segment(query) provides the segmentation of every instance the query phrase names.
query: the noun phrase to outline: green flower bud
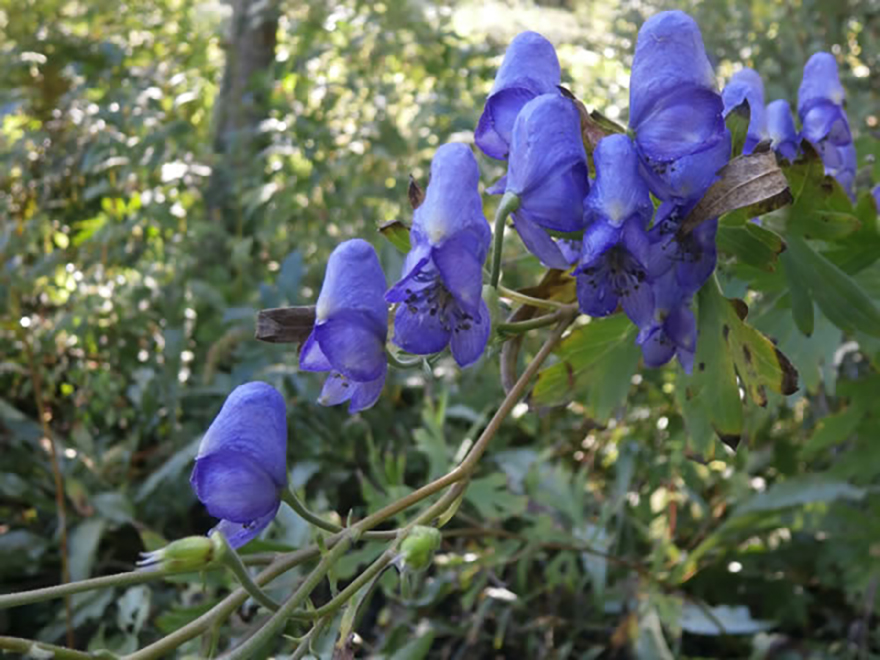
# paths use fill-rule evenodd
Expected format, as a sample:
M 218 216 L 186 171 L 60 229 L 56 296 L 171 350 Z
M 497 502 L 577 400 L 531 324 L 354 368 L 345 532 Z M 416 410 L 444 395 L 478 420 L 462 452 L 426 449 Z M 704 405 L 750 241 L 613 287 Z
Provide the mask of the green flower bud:
M 433 527 L 423 526 L 415 526 L 410 533 L 403 541 L 401 545 L 401 554 L 407 568 L 414 570 L 422 570 L 429 565 L 436 549 L 440 547 L 442 536 L 439 530 Z
M 181 572 L 199 570 L 219 559 L 225 549 L 222 539 L 216 534 L 211 537 L 199 536 L 188 537 L 174 541 L 163 548 L 151 552 L 141 553 L 141 559 L 137 564 L 138 568 L 144 570 L 155 570 L 171 572 Z

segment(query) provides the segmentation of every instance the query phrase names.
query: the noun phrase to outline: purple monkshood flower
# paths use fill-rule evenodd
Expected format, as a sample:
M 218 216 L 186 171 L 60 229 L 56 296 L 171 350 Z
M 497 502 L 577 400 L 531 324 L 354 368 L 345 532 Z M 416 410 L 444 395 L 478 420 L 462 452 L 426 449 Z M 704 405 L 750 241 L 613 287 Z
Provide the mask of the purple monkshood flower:
M 282 395 L 270 385 L 262 382 L 251 382 L 238 387 L 230 394 L 201 441 L 190 481 L 196 495 L 211 515 L 222 520 L 215 529 L 224 534 L 232 547 L 240 547 L 258 535 L 274 518 L 280 504 L 280 494 L 287 484 L 286 458 L 287 432 L 285 404 Z
M 432 161 L 431 176 L 424 200 L 416 210 L 410 236 L 412 249 L 406 258 L 401 279 L 386 293 L 385 300 L 398 305 L 395 317 L 393 342 L 405 351 L 416 354 L 439 353 L 449 344 L 456 362 L 463 367 L 473 364 L 483 352 L 488 341 L 491 323 L 488 307 L 482 299 L 482 269 L 491 241 L 491 231 L 482 211 L 482 201 L 478 190 L 479 172 L 475 158 L 469 147 L 463 144 L 453 143 L 439 147 Z
M 475 132 L 475 144 L 488 156 L 502 160 L 508 157 L 514 123 L 520 111 L 529 100 L 544 94 L 559 94 L 557 87 L 560 82 L 560 67 L 553 45 L 540 34 L 528 31 L 517 35 L 509 45 Z
M 734 74 L 722 92 L 724 107 L 723 114 L 725 118 L 744 103 L 748 101 L 749 113 L 749 124 L 742 154 L 750 154 L 759 143 L 769 138 L 764 97 L 763 83 L 759 74 L 751 68 L 744 68 Z
M 677 235 L 681 222 L 694 206 L 695 202 L 679 205 L 665 201 L 657 210 L 654 224 L 649 232 L 650 250 L 648 265 L 648 273 L 652 282 L 660 282 L 668 271 L 674 272 L 674 281 L 682 296 L 689 296 L 697 292 L 711 275 L 717 263 L 717 250 L 715 240 L 718 224 L 717 219 L 707 219 L 680 240 Z M 661 285 L 655 283 L 655 292 Z
M 680 11 L 665 11 L 657 14 L 644 23 L 639 32 L 630 82 L 630 123 L 643 165 L 643 172 L 652 193 L 662 200 L 685 200 L 697 198 L 714 182 L 716 173 L 730 158 L 730 136 L 723 119 L 723 101 L 716 87 L 713 69 L 706 54 L 699 28 L 692 18 Z
M 658 295 L 652 322 L 641 327 L 636 342 L 641 346 L 644 362 L 647 367 L 660 367 L 676 356 L 686 373 L 691 374 L 696 349 L 697 333 L 695 317 L 690 307 L 691 296 L 685 296 L 675 281 L 674 271 L 670 270 L 655 282 L 655 292 L 662 293 Z
M 856 156 L 846 112 L 843 107 L 844 91 L 839 79 L 836 60 L 830 53 L 820 52 L 812 55 L 805 66 L 798 96 L 798 112 L 802 125 L 802 137 L 810 142 L 820 155 L 825 166 L 825 173 L 838 181 L 850 197 L 854 199 L 854 184 L 856 165 Z
M 640 173 L 638 153 L 630 138 L 622 134 L 614 134 L 606 137 L 599 141 L 593 153 L 593 159 L 596 171 L 596 177 L 590 190 L 584 201 L 584 220 L 587 225 L 600 221 L 619 227 L 628 219 L 635 217 L 640 220 L 643 227 L 647 227 L 654 210 L 647 185 Z
M 321 372 L 330 371 L 318 402 L 323 405 L 336 405 L 349 400 L 349 412 L 353 413 L 371 407 L 377 400 L 383 388 L 387 369 L 385 346 L 388 324 L 388 310 L 384 298 L 386 281 L 374 248 L 364 240 L 354 239 L 339 244 L 330 256 L 316 307 L 316 321 L 313 331 L 303 345 L 300 357 L 300 368 L 306 371 Z
M 596 180 L 584 202 L 584 218 L 589 224 L 584 235 L 582 256 L 575 273 L 579 305 L 582 311 L 593 316 L 605 316 L 614 312 L 620 302 L 627 316 L 639 326 L 651 321 L 653 309 L 653 294 L 647 278 L 646 264 L 649 253 L 649 241 L 645 230 L 653 212 L 653 207 L 647 185 L 640 173 L 638 154 L 631 140 L 625 135 L 607 136 L 599 142 L 593 154 L 596 171 Z
M 581 260 L 575 272 L 577 294 L 580 310 L 592 316 L 600 317 L 612 314 L 620 303 L 627 315 L 635 324 L 641 326 L 651 321 L 653 312 L 653 294 L 647 278 L 646 264 L 649 251 L 648 239 L 641 220 L 633 216 L 618 227 L 600 220 L 585 230 Z
M 877 211 L 880 216 L 880 183 L 873 188 L 872 193 Z
M 780 99 L 768 104 L 766 108 L 766 117 L 768 134 L 771 140 L 772 149 L 779 155 L 791 162 L 795 160 L 799 152 L 799 140 L 789 104 L 786 100 Z
M 798 93 L 798 112 L 802 125 L 802 136 L 815 145 L 826 139 L 836 146 L 844 146 L 852 141 L 851 133 L 843 104 L 845 97 L 844 90 L 839 80 L 837 63 L 832 54 L 825 52 L 818 52 L 811 56 L 805 66 L 802 80 Z
M 507 174 L 487 191 L 492 194 L 511 193 L 519 198 L 519 206 L 513 213 L 513 224 L 527 248 L 549 268 L 567 269 L 576 257 L 563 245 L 553 240 L 545 230 L 563 233 L 577 232 L 584 229 L 583 200 L 590 188 L 586 156 L 580 129 L 580 119 L 576 108 L 570 100 L 561 96 L 547 94 L 529 101 L 523 108 L 516 120 L 510 150 L 509 169 Z

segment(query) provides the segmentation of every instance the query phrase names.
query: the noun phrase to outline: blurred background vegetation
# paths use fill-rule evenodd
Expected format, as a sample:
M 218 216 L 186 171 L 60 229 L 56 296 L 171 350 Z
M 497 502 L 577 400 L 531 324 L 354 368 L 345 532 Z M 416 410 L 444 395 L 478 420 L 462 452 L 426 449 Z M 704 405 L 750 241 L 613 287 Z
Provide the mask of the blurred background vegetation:
M 522 29 L 536 29 L 557 45 L 566 85 L 589 106 L 625 123 L 629 72 L 636 32 L 646 15 L 677 6 L 697 18 L 722 83 L 740 66 L 754 66 L 764 77 L 768 99 L 795 99 L 804 61 L 816 50 L 831 50 L 839 61 L 860 158 L 859 185 L 878 183 L 880 100 L 880 3 L 875 0 L 791 0 L 460 2 L 347 0 L 191 2 L 179 0 L 0 0 L 0 523 L 0 592 L 33 588 L 60 580 L 60 537 L 49 438 L 55 441 L 65 495 L 71 579 L 128 570 L 141 550 L 210 528 L 212 522 L 189 490 L 188 475 L 200 437 L 231 388 L 251 378 L 273 382 L 289 400 L 291 475 L 314 509 L 361 515 L 444 472 L 473 436 L 501 394 L 494 357 L 464 374 L 442 361 L 432 374 L 397 372 L 376 408 L 354 417 L 315 405 L 319 380 L 297 371 L 295 349 L 252 340 L 256 309 L 314 302 L 328 253 L 338 241 L 359 235 L 375 242 L 390 280 L 396 277 L 402 258 L 375 230 L 381 223 L 411 216 L 406 193 L 410 173 L 424 184 L 432 151 L 447 140 L 469 140 L 507 42 Z M 575 401 L 528 414 L 522 404 L 497 438 L 421 588 L 406 599 L 389 573 L 359 623 L 361 658 L 880 657 L 876 595 L 880 573 L 880 375 L 880 341 L 837 329 L 817 311 L 816 332 L 807 340 L 777 303 L 787 290 L 779 275 L 728 263 L 722 253 L 721 276 L 727 290 L 749 295 L 753 323 L 777 340 L 801 372 L 801 392 L 747 412 L 748 436 L 734 455 L 683 405 L 681 370 L 637 371 L 638 350 L 625 345 L 611 360 L 597 359 Z M 230 580 L 213 574 L 204 583 L 179 581 L 81 595 L 72 602 L 77 647 L 131 651 L 188 622 L 229 591 Z M 64 606 L 53 602 L 0 612 L 0 633 L 64 642 Z M 295 548 L 310 540 L 306 523 L 284 510 L 255 550 Z M 510 240 L 505 253 L 522 287 L 535 283 L 540 268 Z M 880 300 L 880 268 L 873 257 L 856 275 L 864 290 Z M 383 548 L 373 543 L 343 562 L 343 580 Z M 253 620 L 247 607 L 234 616 L 224 635 L 241 636 Z M 484 185 L 501 175 L 500 165 L 483 158 Z M 199 656 L 202 647 L 192 642 L 181 653 Z

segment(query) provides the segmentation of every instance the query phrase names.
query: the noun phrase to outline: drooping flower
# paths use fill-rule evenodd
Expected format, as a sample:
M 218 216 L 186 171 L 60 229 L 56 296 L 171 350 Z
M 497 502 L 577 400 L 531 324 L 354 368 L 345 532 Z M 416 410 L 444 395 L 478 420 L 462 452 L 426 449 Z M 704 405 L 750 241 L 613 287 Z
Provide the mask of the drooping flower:
M 637 217 L 645 228 L 653 213 L 653 206 L 648 188 L 640 173 L 638 155 L 630 138 L 622 134 L 608 136 L 599 141 L 593 153 L 593 159 L 596 171 L 596 177 L 590 190 L 584 201 L 584 219 L 587 224 L 603 221 L 613 226 L 621 226 L 628 218 Z
M 707 219 L 682 238 L 677 235 L 682 221 L 694 206 L 695 202 L 680 205 L 665 201 L 657 210 L 654 224 L 649 232 L 650 250 L 648 265 L 649 277 L 656 282 L 655 291 L 662 286 L 669 290 L 670 282 L 661 278 L 669 271 L 673 272 L 675 285 L 680 290 L 682 297 L 689 296 L 699 290 L 715 269 L 717 261 L 717 249 L 715 240 L 718 224 L 717 219 Z M 670 302 L 669 308 L 675 304 Z
M 457 364 L 464 367 L 473 363 L 481 356 L 489 337 L 491 324 L 488 307 L 482 299 L 482 269 L 491 240 L 491 231 L 482 211 L 482 202 L 478 191 L 479 171 L 472 151 L 465 144 L 451 143 L 438 148 L 432 161 L 431 176 L 424 200 L 416 210 L 410 236 L 412 249 L 406 258 L 401 279 L 386 293 L 385 300 L 398 304 L 395 316 L 393 342 L 405 351 L 416 354 L 429 354 L 441 351 L 449 344 Z
M 810 142 L 820 155 L 825 166 L 825 173 L 835 178 L 853 199 L 854 195 L 853 187 L 855 176 L 856 156 L 846 112 L 843 107 L 844 91 L 839 80 L 836 59 L 829 53 L 817 52 L 806 63 L 798 95 L 798 112 L 802 125 L 802 137 Z
M 519 199 L 519 206 L 513 213 L 513 224 L 528 249 L 548 267 L 566 269 L 571 263 L 569 252 L 549 236 L 546 230 L 563 233 L 577 232 L 584 229 L 583 200 L 590 188 L 586 156 L 581 135 L 579 114 L 571 100 L 558 95 L 543 95 L 528 102 L 517 117 L 510 149 L 509 169 L 507 175 L 489 189 L 490 193 L 512 193 Z
M 260 533 L 273 519 L 280 505 L 280 494 L 287 484 L 286 456 L 287 434 L 285 403 L 280 393 L 264 382 L 251 382 L 238 387 L 230 394 L 201 441 L 190 481 L 197 497 L 206 507 L 209 513 L 222 520 L 215 529 L 223 533 L 232 547 L 240 547 Z
M 785 99 L 779 99 L 768 104 L 766 108 L 766 117 L 768 134 L 771 140 L 772 149 L 779 155 L 791 162 L 795 160 L 799 151 L 799 140 L 789 104 Z
M 851 142 L 852 138 L 846 114 L 843 108 L 845 94 L 838 75 L 837 63 L 832 54 L 825 52 L 817 52 L 810 57 L 805 66 L 802 80 L 798 93 L 798 112 L 802 125 L 802 136 L 815 145 L 826 139 L 836 146 L 843 146 Z
M 652 193 L 663 200 L 685 200 L 699 197 L 714 181 L 716 173 L 730 157 L 730 136 L 723 119 L 724 104 L 715 84 L 714 73 L 706 54 L 699 28 L 692 18 L 680 11 L 666 11 L 654 15 L 640 28 L 634 59 L 630 85 L 630 123 L 643 165 L 643 172 Z
M 388 310 L 384 298 L 386 281 L 374 248 L 364 240 L 354 239 L 340 243 L 328 259 L 324 282 L 316 306 L 316 321 L 313 331 L 303 345 L 300 358 L 300 368 L 306 371 L 321 372 L 330 371 L 318 402 L 323 405 L 336 405 L 349 400 L 349 412 L 353 413 L 373 406 L 383 389 L 387 368 L 387 357 L 385 352 L 388 324 Z
M 647 261 L 649 253 L 649 241 L 645 230 L 653 212 L 653 208 L 646 183 L 640 174 L 638 154 L 631 140 L 625 135 L 607 136 L 599 142 L 593 154 L 596 171 L 596 179 L 584 202 L 584 218 L 589 224 L 584 235 L 581 260 L 575 272 L 579 305 L 582 311 L 593 316 L 605 316 L 612 313 L 620 303 L 625 312 L 634 323 L 641 326 L 652 319 L 653 295 L 647 277 Z
M 656 321 L 641 328 L 636 341 L 641 347 L 645 365 L 649 367 L 660 367 L 676 356 L 686 373 L 691 374 L 696 349 L 697 331 L 694 315 L 690 308 L 688 298 L 684 298 L 676 305 L 669 309 L 658 310 Z
M 620 303 L 629 318 L 640 326 L 651 321 L 653 308 L 653 294 L 647 278 L 648 238 L 639 218 L 632 217 L 617 228 L 603 221 L 596 222 L 585 231 L 582 256 L 578 267 L 575 271 L 577 294 L 580 310 L 587 314 L 599 317 L 612 314 Z
M 560 67 L 553 45 L 538 33 L 527 31 L 516 36 L 508 47 L 475 132 L 475 144 L 488 156 L 502 160 L 508 157 L 514 123 L 520 111 L 529 100 L 544 94 L 558 94 L 557 86 L 560 82 Z
M 759 143 L 769 138 L 764 97 L 763 83 L 759 74 L 751 68 L 744 68 L 734 74 L 722 92 L 724 107 L 723 114 L 725 118 L 744 103 L 748 102 L 749 114 L 749 124 L 742 154 L 750 154 Z

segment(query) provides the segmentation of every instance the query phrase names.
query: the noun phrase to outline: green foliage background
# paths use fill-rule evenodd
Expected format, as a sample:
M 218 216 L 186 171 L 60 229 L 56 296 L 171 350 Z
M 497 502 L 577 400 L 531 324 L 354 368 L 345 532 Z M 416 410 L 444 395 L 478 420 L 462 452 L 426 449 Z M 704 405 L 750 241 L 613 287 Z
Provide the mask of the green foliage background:
M 501 397 L 494 348 L 482 368 L 460 373 L 444 361 L 430 374 L 397 372 L 377 407 L 358 416 L 316 406 L 318 379 L 297 372 L 295 350 L 251 340 L 256 309 L 314 302 L 328 253 L 338 241 L 359 235 L 374 240 L 390 278 L 399 270 L 402 257 L 375 232 L 380 223 L 409 217 L 408 175 L 425 182 L 433 149 L 472 131 L 507 41 L 521 29 L 537 29 L 557 44 L 567 86 L 590 107 L 624 123 L 634 34 L 645 17 L 660 9 L 683 7 L 697 18 L 722 83 L 740 65 L 754 66 L 766 80 L 767 98 L 795 99 L 804 61 L 818 48 L 837 54 L 860 157 L 858 184 L 864 191 L 880 180 L 880 4 L 875 0 L 634 2 L 452 3 L 339 0 L 282 3 L 276 59 L 260 83 L 270 99 L 257 151 L 226 185 L 234 202 L 232 221 L 212 212 L 212 174 L 225 163 L 213 150 L 212 119 L 224 62 L 223 4 L 150 1 L 0 0 L 0 361 L 0 591 L 36 588 L 59 580 L 59 534 L 46 435 L 36 408 L 35 375 L 41 380 L 45 422 L 60 449 L 74 580 L 129 569 L 140 551 L 212 526 L 186 482 L 200 437 L 231 388 L 249 379 L 269 380 L 285 393 L 289 405 L 292 478 L 315 510 L 363 515 L 447 470 Z M 688 380 L 677 367 L 641 371 L 631 338 L 612 319 L 592 329 L 574 395 L 561 402 L 540 380 L 530 414 L 520 407 L 495 441 L 444 540 L 438 559 L 409 600 L 390 572 L 358 625 L 364 658 L 880 657 L 874 599 L 880 577 L 880 417 L 880 330 L 855 319 L 864 300 L 880 302 L 880 242 L 873 203 L 865 196 L 850 216 L 838 216 L 821 245 L 800 243 L 764 270 L 748 263 L 748 248 L 722 243 L 719 277 L 723 294 L 747 299 L 751 323 L 776 341 L 802 374 L 800 392 L 745 409 L 745 440 L 734 455 L 715 439 L 705 410 L 686 397 Z M 231 580 L 212 574 L 201 584 L 178 580 L 74 598 L 77 646 L 129 652 L 188 622 L 229 591 Z M 58 641 L 66 629 L 60 602 L 0 611 L 0 633 Z M 284 510 L 258 549 L 301 547 L 311 534 L 304 521 Z M 522 286 L 534 284 L 540 269 L 510 240 L 504 255 Z M 809 339 L 791 319 L 803 281 L 814 330 Z M 369 544 L 344 562 L 337 577 L 344 579 L 382 550 Z M 810 198 L 769 225 L 809 216 L 827 200 Z M 245 608 L 232 619 L 223 640 L 244 635 L 254 613 Z M 502 173 L 496 163 L 481 159 L 485 185 Z M 834 278 L 814 277 L 830 261 Z M 522 353 L 536 351 L 538 338 L 528 338 Z M 202 647 L 192 642 L 182 653 L 198 656 Z M 853 285 L 864 297 L 845 304 Z

